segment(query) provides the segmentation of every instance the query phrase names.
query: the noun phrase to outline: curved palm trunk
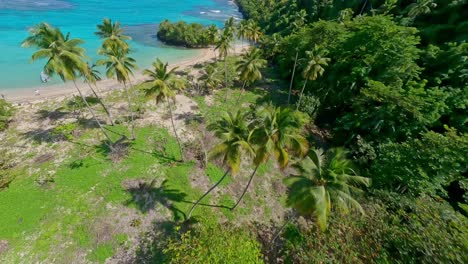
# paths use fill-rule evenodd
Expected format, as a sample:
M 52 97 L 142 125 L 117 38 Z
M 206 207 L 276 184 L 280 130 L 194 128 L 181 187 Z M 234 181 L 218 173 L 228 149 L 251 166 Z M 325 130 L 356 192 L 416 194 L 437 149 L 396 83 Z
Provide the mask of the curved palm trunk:
M 90 89 L 95 96 L 98 100 L 99 103 L 102 107 L 108 117 L 111 124 L 113 126 L 115 125 L 113 119 L 113 118 L 110 112 L 106 106 L 103 102 L 101 98 L 94 89 L 93 89 L 91 84 L 89 82 L 88 85 Z
M 130 94 L 128 90 L 126 82 L 124 82 L 124 87 L 127 99 L 127 101 L 129 109 L 131 116 L 131 139 L 134 140 L 135 140 L 136 137 L 135 136 L 134 115 L 132 107 Z
M 298 52 L 297 50 L 296 54 L 293 70 L 291 79 L 290 84 L 288 98 L 288 105 L 290 104 L 290 100 L 292 91 L 293 82 L 295 74 L 296 67 L 297 65 L 298 56 Z
M 226 102 L 228 97 L 229 92 L 228 85 L 228 81 L 227 64 L 227 56 L 225 56 L 224 58 L 224 62 L 225 78 L 225 85 L 226 93 L 224 102 Z
M 236 102 L 236 104 L 238 104 L 242 95 L 244 92 L 247 80 L 246 82 L 246 79 L 243 83 L 243 85 L 240 93 L 239 94 L 238 98 Z
M 102 125 L 98 119 L 96 115 L 89 104 L 86 99 L 77 85 L 75 80 L 73 80 L 74 85 L 80 96 L 84 102 L 86 106 L 92 115 L 94 120 L 96 121 L 99 127 L 106 138 L 109 142 L 111 145 L 112 141 L 109 136 L 106 132 Z M 109 147 L 111 146 L 109 145 L 108 145 Z
M 136 101 L 137 106 L 139 110 L 140 112 L 142 108 L 142 104 L 140 100 L 136 100 Z M 135 90 L 133 90 L 133 98 L 135 98 L 133 99 L 138 98 L 138 92 Z M 130 88 L 133 88 L 134 85 L 132 83 L 130 79 L 129 80 Z
M 247 191 L 260 165 L 259 163 L 255 168 L 249 180 L 247 185 L 244 190 L 241 196 L 237 202 L 231 209 L 231 211 L 233 210 L 239 205 Z
M 308 81 L 308 79 L 307 77 L 305 81 L 302 89 L 301 92 L 297 105 L 296 110 L 298 110 L 301 102 L 304 91 Z
M 212 186 L 209 190 L 198 199 L 192 207 L 191 210 L 190 210 L 186 220 L 187 221 L 190 219 L 194 210 L 203 199 L 204 198 L 213 190 L 222 182 L 229 173 L 230 171 L 230 169 L 229 168 L 216 184 Z
M 182 147 L 181 142 L 177 133 L 177 131 L 174 123 L 173 116 L 172 108 L 169 100 L 166 97 L 166 99 L 170 113 L 171 122 L 174 133 L 178 144 L 181 157 L 181 160 L 184 161 L 184 157 Z
M 291 218 L 287 220 L 281 227 L 277 232 L 270 242 L 269 241 L 270 248 L 272 247 L 274 242 L 279 236 L 284 229 L 293 219 L 294 218 Z

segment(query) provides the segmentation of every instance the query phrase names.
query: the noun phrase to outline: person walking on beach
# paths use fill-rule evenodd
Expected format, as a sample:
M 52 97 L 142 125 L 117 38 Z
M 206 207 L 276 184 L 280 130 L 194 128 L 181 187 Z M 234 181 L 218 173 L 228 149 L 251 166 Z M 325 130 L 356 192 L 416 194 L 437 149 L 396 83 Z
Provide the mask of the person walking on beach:
M 38 89 L 35 90 L 35 95 L 38 96 L 40 95 L 40 93 Z

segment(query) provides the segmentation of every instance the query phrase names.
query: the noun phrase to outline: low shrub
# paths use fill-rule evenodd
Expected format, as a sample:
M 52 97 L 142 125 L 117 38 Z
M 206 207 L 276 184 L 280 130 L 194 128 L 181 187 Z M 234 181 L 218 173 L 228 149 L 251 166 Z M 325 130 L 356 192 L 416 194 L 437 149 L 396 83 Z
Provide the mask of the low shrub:
M 167 246 L 163 251 L 169 263 L 179 264 L 186 263 L 240 263 L 252 264 L 255 263 L 263 263 L 260 251 L 259 243 L 246 231 L 238 229 L 228 225 L 220 225 L 208 226 L 204 224 L 197 228 L 182 234 L 180 238 L 175 240 L 170 240 Z
M 13 108 L 10 103 L 3 99 L 0 99 L 0 131 L 1 131 L 7 128 L 9 122 L 10 122 L 13 115 Z

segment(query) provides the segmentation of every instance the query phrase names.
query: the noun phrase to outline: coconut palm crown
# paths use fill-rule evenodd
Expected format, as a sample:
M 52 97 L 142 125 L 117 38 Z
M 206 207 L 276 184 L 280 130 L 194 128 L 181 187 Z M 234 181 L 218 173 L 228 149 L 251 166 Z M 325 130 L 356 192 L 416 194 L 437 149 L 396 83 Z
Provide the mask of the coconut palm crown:
M 361 176 L 357 176 L 352 168 L 351 163 L 346 157 L 345 151 L 340 148 L 330 150 L 326 155 L 322 149 L 317 149 L 313 151 L 305 158 L 293 166 L 297 169 L 298 174 L 287 178 L 284 181 L 289 188 L 287 204 L 295 209 L 303 216 L 312 216 L 316 221 L 321 231 L 326 229 L 329 216 L 333 209 L 345 213 L 349 212 L 351 209 L 355 209 L 364 214 L 364 211 L 359 202 L 352 197 L 363 192 L 362 187 L 370 185 L 370 179 Z

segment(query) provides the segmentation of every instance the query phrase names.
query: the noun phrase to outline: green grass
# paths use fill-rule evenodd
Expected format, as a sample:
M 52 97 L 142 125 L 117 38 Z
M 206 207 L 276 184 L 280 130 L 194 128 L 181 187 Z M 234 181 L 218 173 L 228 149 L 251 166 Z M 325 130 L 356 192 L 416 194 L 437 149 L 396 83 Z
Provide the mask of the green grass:
M 235 201 L 228 195 L 226 194 L 221 196 L 219 201 L 219 205 L 227 207 L 230 207 L 228 208 L 221 208 L 221 211 L 224 216 L 230 221 L 233 221 L 235 218 L 235 213 L 229 209 L 235 205 L 236 201 Z
M 226 89 L 221 89 L 214 92 L 213 97 L 214 104 L 208 105 L 205 100 L 205 97 L 201 96 L 197 96 L 193 99 L 197 104 L 203 117 L 206 119 L 207 123 L 211 123 L 219 119 L 220 113 L 225 112 L 234 112 L 240 109 L 239 105 L 240 106 L 253 104 L 263 97 L 263 91 L 257 90 L 246 90 L 242 95 L 240 89 L 229 89 L 228 92 L 229 93 L 228 98 L 226 102 L 224 102 L 226 91 Z M 241 93 L 240 99 L 238 102 L 238 98 Z
M 163 187 L 159 194 L 161 200 L 165 199 L 170 201 L 174 220 L 184 220 L 184 215 L 191 206 L 190 202 L 198 198 L 201 192 L 192 189 L 188 177 L 194 165 L 190 163 L 179 163 L 180 156 L 176 142 L 166 130 L 153 127 L 137 128 L 137 140 L 132 143 L 128 157 L 117 164 L 113 164 L 106 155 L 104 146 L 99 148 L 89 142 L 95 138 L 99 130 L 91 130 L 78 139 L 78 145 L 69 153 L 70 158 L 64 161 L 56 170 L 53 183 L 46 187 L 39 186 L 36 181 L 37 174 L 28 175 L 25 173 L 12 182 L 8 188 L 0 192 L 0 239 L 6 239 L 10 246 L 9 254 L 4 256 L 7 263 L 20 261 L 19 253 L 25 253 L 24 261 L 31 259 L 43 261 L 50 255 L 53 250 L 59 248 L 65 242 L 72 242 L 63 252 L 55 252 L 63 257 L 67 256 L 78 250 L 92 249 L 94 244 L 92 231 L 88 226 L 96 219 L 109 213 L 106 204 L 122 205 L 132 207 L 138 210 L 138 205 L 131 203 L 132 195 L 121 185 L 125 181 L 133 178 L 150 180 L 159 177 L 163 183 Z M 88 256 L 90 260 L 101 262 L 114 253 L 114 248 L 127 239 L 126 234 L 120 234 L 115 239 L 116 243 L 100 245 Z M 120 134 L 128 134 L 127 128 L 119 126 L 109 128 L 116 133 L 111 133 L 114 139 L 120 138 Z M 208 214 L 208 207 L 200 207 L 195 212 L 194 217 Z M 52 168 L 50 162 L 40 166 L 40 174 Z M 164 153 L 156 151 L 158 144 L 163 144 Z
M 206 170 L 205 172 L 208 177 L 209 178 L 211 183 L 214 184 L 217 182 L 224 176 L 225 172 L 223 170 L 212 163 L 209 162 L 206 168 Z M 229 174 L 219 185 L 219 187 L 221 187 L 229 185 L 232 181 L 231 175 Z
M 112 244 L 111 243 L 107 243 L 105 244 L 99 245 L 96 249 L 92 251 L 88 257 L 89 260 L 98 262 L 99 263 L 104 263 L 107 258 L 111 257 L 114 253 L 114 249 Z

